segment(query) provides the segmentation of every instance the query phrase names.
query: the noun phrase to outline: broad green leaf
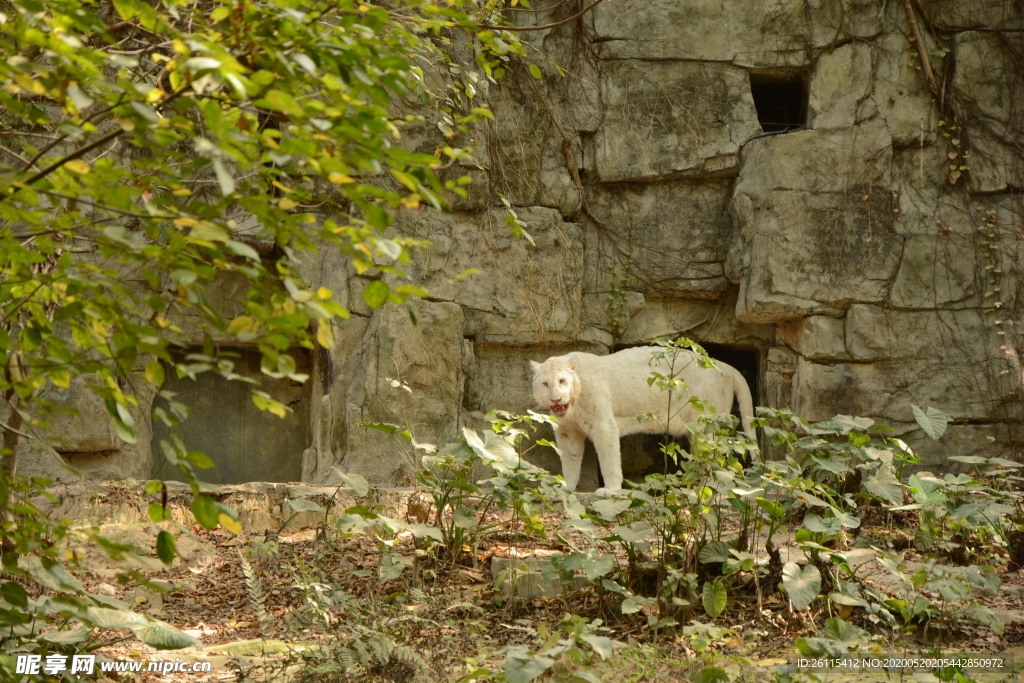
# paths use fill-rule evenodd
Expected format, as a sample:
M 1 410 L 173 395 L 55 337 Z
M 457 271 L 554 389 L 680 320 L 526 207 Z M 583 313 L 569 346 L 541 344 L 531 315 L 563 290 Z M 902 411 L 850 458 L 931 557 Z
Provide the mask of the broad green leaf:
M 538 65 L 534 64 L 529 64 L 529 70 L 534 79 L 540 80 L 543 79 L 543 74 L 541 70 Z
M 598 655 L 605 661 L 611 659 L 614 653 L 614 641 L 607 637 L 594 635 L 581 635 L 580 639 L 589 644 Z
M 704 546 L 701 550 L 698 557 L 701 563 L 711 563 L 724 562 L 731 559 L 730 546 L 726 543 L 722 541 L 712 541 Z
M 475 527 L 478 523 L 477 515 L 472 509 L 465 507 L 458 507 L 453 514 L 453 521 L 455 525 L 460 528 L 469 529 Z
M 609 554 L 598 554 L 593 549 L 587 550 L 587 556 L 580 562 L 584 577 L 589 581 L 593 582 L 599 578 L 608 574 L 618 566 L 617 562 L 614 556 Z
M 507 658 L 504 671 L 506 683 L 529 683 L 544 673 L 554 665 L 555 661 L 550 658 L 533 654 L 524 646 L 514 646 L 507 648 Z
M 689 675 L 689 679 L 691 683 L 719 683 L 730 680 L 724 668 L 718 667 L 705 667 Z
M 13 581 L 8 581 L 0 585 L 0 596 L 7 602 L 15 607 L 24 608 L 28 606 L 28 599 L 27 594 L 24 588 L 20 583 Z
M 614 520 L 618 514 L 628 509 L 631 505 L 631 501 L 629 498 L 613 497 L 606 497 L 592 503 L 592 507 L 602 519 Z
M 84 592 L 84 588 L 77 578 L 70 574 L 61 564 L 50 559 L 24 555 L 17 558 L 17 565 L 20 570 L 26 573 L 37 583 L 52 590 L 69 594 L 79 594 Z
M 365 302 L 370 308 L 375 309 L 380 307 L 387 301 L 390 294 L 390 290 L 387 284 L 381 280 L 373 280 L 364 288 L 362 296 Z
M 272 89 L 266 93 L 263 98 L 254 102 L 255 106 L 283 113 L 289 116 L 297 117 L 301 117 L 305 115 L 305 111 L 296 101 L 291 95 L 280 90 Z
M 814 565 L 808 565 L 802 568 L 797 563 L 789 562 L 783 566 L 783 584 L 795 609 L 799 611 L 804 609 L 812 603 L 817 597 L 821 587 L 821 576 L 819 570 Z
M 362 475 L 355 473 L 347 473 L 342 471 L 336 467 L 332 467 L 332 469 L 345 485 L 349 486 L 359 496 L 365 496 L 369 493 L 370 485 Z M 379 425 L 386 428 L 379 430 L 388 433 L 395 433 L 393 432 L 388 432 L 387 427 L 394 427 L 394 425 Z M 374 429 L 378 426 L 368 425 L 359 425 Z
M 504 472 L 512 471 L 520 467 L 521 461 L 518 453 L 510 443 L 500 436 L 491 431 L 485 431 L 482 437 L 473 430 L 468 428 L 463 428 L 463 435 L 466 442 L 475 453 L 488 464 Z
M 294 512 L 311 512 L 321 514 L 325 512 L 324 508 L 317 504 L 305 498 L 301 498 L 288 499 L 288 504 Z
M 178 555 L 173 535 L 169 532 L 165 530 L 161 530 L 158 534 L 156 541 L 156 547 L 157 555 L 163 563 L 169 566 L 173 563 L 174 558 Z
M 383 556 L 380 561 L 378 571 L 378 577 L 383 584 L 401 577 L 403 574 L 407 565 L 406 559 L 397 553 L 390 553 Z
M 617 526 L 615 529 L 615 535 L 622 539 L 623 542 L 631 544 L 644 543 L 652 541 L 656 538 L 656 531 L 648 522 L 636 522 L 626 526 Z
M 943 435 L 946 430 L 948 422 L 948 418 L 940 411 L 932 407 L 922 408 L 919 406 L 912 404 L 912 409 L 915 419 L 925 433 L 930 437 L 937 440 Z
M 712 582 L 705 582 L 702 588 L 702 604 L 706 612 L 713 619 L 718 618 L 723 612 L 727 604 L 728 597 L 727 590 L 723 581 L 719 578 Z
M 191 507 L 196 519 L 205 529 L 210 530 L 214 529 L 218 526 L 219 520 L 219 512 L 215 505 L 215 501 L 209 496 L 202 494 L 195 496 Z
M 892 472 L 888 466 L 884 465 L 879 467 L 870 475 L 863 480 L 863 486 L 869 492 L 883 499 L 894 505 L 900 505 L 903 501 L 903 493 L 904 489 L 902 485 Z

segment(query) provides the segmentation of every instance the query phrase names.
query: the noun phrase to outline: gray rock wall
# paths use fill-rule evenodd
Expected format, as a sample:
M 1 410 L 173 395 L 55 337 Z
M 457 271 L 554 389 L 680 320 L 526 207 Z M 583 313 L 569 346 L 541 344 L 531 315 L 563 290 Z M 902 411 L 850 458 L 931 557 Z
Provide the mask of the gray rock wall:
M 376 483 L 400 483 L 418 456 L 394 437 L 358 426 L 379 420 L 409 426 L 418 441 L 444 442 L 494 408 L 520 412 L 532 407 L 528 362 L 576 349 L 599 353 L 678 334 L 747 354 L 756 361 L 759 402 L 822 420 L 839 413 L 869 416 L 896 428 L 934 468 L 955 454 L 1016 455 L 1024 448 L 1020 348 L 1022 199 L 1024 184 L 1024 41 L 1020 13 L 1002 0 L 941 0 L 918 17 L 942 93 L 941 103 L 926 83 L 903 4 L 848 0 L 607 0 L 577 23 L 521 35 L 531 49 L 525 59 L 510 55 L 503 79 L 480 87 L 497 117 L 454 142 L 475 146 L 478 163 L 460 168 L 474 177 L 469 198 L 456 201 L 454 213 L 402 210 L 394 231 L 431 242 L 416 250 L 410 275 L 431 292 L 426 301 L 369 311 L 360 298 L 366 281 L 333 256 L 310 260 L 304 274 L 347 300 L 353 319 L 336 323 L 337 349 L 314 359 L 311 442 L 303 459 L 303 478 L 316 484 L 330 481 L 333 466 L 360 473 Z M 805 128 L 762 138 L 750 78 L 803 82 Z M 936 406 L 955 421 L 940 442 L 923 440 L 912 419 L 911 404 Z M 406 127 L 405 145 L 427 152 L 449 141 L 436 132 L 436 114 L 409 106 L 424 119 Z M 577 1 L 550 11 L 522 14 L 524 24 L 545 25 L 576 13 Z M 499 193 L 510 202 L 533 241 L 513 236 Z M 70 441 L 106 450 L 108 434 L 89 431 Z M 537 461 L 557 470 L 557 457 L 538 452 Z M 540 66 L 544 79 L 531 78 L 526 62 Z M 598 485 L 592 466 L 583 481 Z

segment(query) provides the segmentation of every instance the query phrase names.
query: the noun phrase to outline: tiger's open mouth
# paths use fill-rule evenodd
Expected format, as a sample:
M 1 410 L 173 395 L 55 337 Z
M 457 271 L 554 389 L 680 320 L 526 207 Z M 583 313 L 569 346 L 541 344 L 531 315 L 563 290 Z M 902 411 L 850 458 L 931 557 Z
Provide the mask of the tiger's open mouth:
M 565 404 L 553 404 L 550 408 L 552 413 L 557 416 L 562 416 L 566 413 L 569 408 L 571 404 L 567 403 Z

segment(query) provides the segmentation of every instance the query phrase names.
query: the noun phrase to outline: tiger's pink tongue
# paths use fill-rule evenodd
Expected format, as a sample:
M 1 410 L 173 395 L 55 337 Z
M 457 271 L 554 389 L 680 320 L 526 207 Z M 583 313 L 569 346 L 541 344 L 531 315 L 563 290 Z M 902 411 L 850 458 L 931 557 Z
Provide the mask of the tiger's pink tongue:
M 552 405 L 551 408 L 552 413 L 558 416 L 564 415 L 568 408 L 568 404 L 558 404 L 556 405 Z

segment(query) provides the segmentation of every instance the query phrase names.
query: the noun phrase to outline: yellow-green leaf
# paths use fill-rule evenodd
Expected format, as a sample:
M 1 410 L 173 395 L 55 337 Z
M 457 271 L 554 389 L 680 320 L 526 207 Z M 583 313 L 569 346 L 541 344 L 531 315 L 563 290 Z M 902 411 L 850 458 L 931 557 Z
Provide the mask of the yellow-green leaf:
M 225 513 L 221 512 L 219 516 L 219 521 L 221 526 L 230 532 L 236 535 L 242 533 L 242 527 L 239 521 L 234 519 Z
M 92 169 L 87 164 L 79 160 L 72 160 L 64 163 L 65 168 L 73 172 L 84 175 L 89 173 Z
M 145 377 L 150 383 L 158 387 L 162 386 L 165 378 L 165 371 L 161 362 L 153 361 L 146 365 L 145 370 Z

